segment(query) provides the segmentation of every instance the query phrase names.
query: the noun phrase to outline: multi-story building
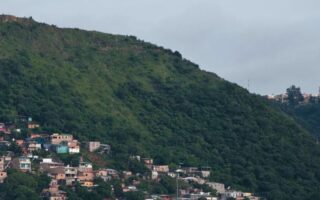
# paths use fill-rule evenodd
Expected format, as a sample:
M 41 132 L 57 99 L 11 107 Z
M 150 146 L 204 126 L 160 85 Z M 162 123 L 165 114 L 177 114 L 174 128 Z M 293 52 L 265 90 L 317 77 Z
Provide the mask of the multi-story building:
M 54 133 L 54 134 L 50 136 L 51 142 L 51 144 L 55 144 L 56 145 L 61 143 L 62 142 L 71 142 L 73 139 L 73 135 L 67 134 L 60 134 Z
M 21 157 L 13 159 L 12 164 L 13 168 L 17 169 L 23 172 L 31 172 L 31 160 L 29 158 L 25 157 Z

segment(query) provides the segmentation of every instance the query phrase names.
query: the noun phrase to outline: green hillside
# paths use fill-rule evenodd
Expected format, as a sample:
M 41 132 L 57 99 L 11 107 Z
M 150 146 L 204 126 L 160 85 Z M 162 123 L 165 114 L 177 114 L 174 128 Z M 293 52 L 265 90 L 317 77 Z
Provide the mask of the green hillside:
M 319 190 L 320 180 L 320 147 L 316 145 L 312 137 L 291 118 L 279 110 L 270 106 L 268 102 L 261 97 L 250 94 L 242 88 L 226 81 L 214 74 L 200 70 L 197 65 L 181 57 L 180 53 L 165 49 L 139 40 L 132 36 L 124 36 L 85 31 L 76 29 L 63 29 L 35 22 L 31 19 L 12 19 L 8 21 L 1 17 L 0 30 L 0 120 L 5 121 L 15 121 L 18 115 L 31 116 L 46 130 L 73 133 L 81 140 L 96 139 L 111 144 L 114 162 L 121 167 L 121 161 L 126 161 L 129 155 L 153 156 L 157 163 L 166 163 L 190 165 L 211 165 L 213 173 L 213 180 L 244 190 L 255 191 L 269 199 L 309 199 Z
M 289 115 L 295 118 L 298 123 L 306 129 L 314 136 L 319 139 L 320 135 L 320 123 L 319 125 L 320 117 L 320 104 L 315 104 L 311 103 L 309 104 L 304 105 L 300 105 L 293 107 L 289 106 L 280 104 L 275 104 L 275 106 L 280 108 Z

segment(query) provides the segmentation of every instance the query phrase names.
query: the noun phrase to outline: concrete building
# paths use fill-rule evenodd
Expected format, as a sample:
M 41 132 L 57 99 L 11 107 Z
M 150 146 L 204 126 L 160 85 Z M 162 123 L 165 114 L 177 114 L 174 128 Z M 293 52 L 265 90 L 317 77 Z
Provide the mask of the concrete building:
M 153 165 L 153 171 L 155 171 L 159 173 L 165 173 L 169 172 L 169 166 L 167 165 Z
M 98 141 L 90 141 L 88 144 L 88 150 L 91 152 L 93 152 L 100 148 L 101 143 Z
M 60 134 L 54 133 L 54 134 L 50 136 L 51 142 L 51 144 L 60 144 L 62 142 L 71 142 L 73 139 L 73 135 L 67 134 Z
M 31 160 L 29 158 L 25 157 L 21 157 L 13 159 L 12 163 L 13 167 L 14 168 L 19 170 L 23 172 L 31 172 Z
M 212 182 L 207 182 L 206 184 L 213 189 L 217 191 L 218 194 L 224 194 L 226 192 L 225 187 L 226 186 L 222 183 Z

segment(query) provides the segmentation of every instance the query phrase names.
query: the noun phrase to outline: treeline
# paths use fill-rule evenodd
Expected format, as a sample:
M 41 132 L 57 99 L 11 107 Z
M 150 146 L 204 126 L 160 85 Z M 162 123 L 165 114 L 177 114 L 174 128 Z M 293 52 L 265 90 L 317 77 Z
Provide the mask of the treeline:
M 213 174 L 211 179 L 244 191 L 254 191 L 270 199 L 309 199 L 309 195 L 317 193 L 320 182 L 320 150 L 311 136 L 293 120 L 261 97 L 252 95 L 243 89 L 220 78 L 212 73 L 201 71 L 198 66 L 182 58 L 180 53 L 166 50 L 130 37 L 83 31 L 75 29 L 62 29 L 34 22 L 26 24 L 13 22 L 0 24 L 0 111 L 0 121 L 14 121 L 18 115 L 31 116 L 40 123 L 43 131 L 74 133 L 80 141 L 99 140 L 112 146 L 112 154 L 107 158 L 110 166 L 119 169 L 129 168 L 127 160 L 131 154 L 154 158 L 156 163 L 175 165 L 182 163 L 186 166 L 211 166 Z

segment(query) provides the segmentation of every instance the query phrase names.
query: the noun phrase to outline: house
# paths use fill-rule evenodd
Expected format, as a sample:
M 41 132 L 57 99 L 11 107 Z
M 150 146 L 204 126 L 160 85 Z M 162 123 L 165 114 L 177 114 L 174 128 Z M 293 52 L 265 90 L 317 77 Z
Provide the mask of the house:
M 3 140 L 4 141 L 0 141 L 0 147 L 10 147 L 11 143 L 9 141 Z
M 124 186 L 123 187 L 123 192 L 130 192 L 137 191 L 137 190 L 136 186 L 126 186 L 128 187 Z
M 69 152 L 69 148 L 67 144 L 65 143 L 60 143 L 62 144 L 55 145 L 54 148 L 56 153 L 59 154 L 65 154 Z
M 19 170 L 23 172 L 31 172 L 31 160 L 29 158 L 25 157 L 21 157 L 17 158 L 14 158 L 12 161 L 12 167 Z
M 65 170 L 63 166 L 61 166 L 54 168 L 50 168 L 46 170 L 47 175 L 54 180 L 55 180 L 60 184 L 65 184 L 66 177 L 65 174 Z
M 171 200 L 172 199 L 171 196 L 167 195 L 161 195 L 159 196 L 161 200 Z
M 56 145 L 61 143 L 62 142 L 71 142 L 73 139 L 73 135 L 67 134 L 59 134 L 55 133 L 50 136 L 51 142 L 51 144 L 55 144 Z
M 0 123 L 0 132 L 2 132 L 6 134 L 11 134 L 10 128 L 9 130 L 8 127 L 4 124 L 6 123 Z
M 59 186 L 56 180 L 52 180 L 50 184 L 48 189 L 44 189 L 41 194 L 41 198 L 43 199 L 56 200 L 66 200 L 67 198 L 67 193 L 63 191 L 59 190 Z
M 148 169 L 152 170 L 153 160 L 154 159 L 148 158 L 144 158 L 142 159 L 145 165 Z
M 140 162 L 141 160 L 141 156 L 137 155 L 134 155 L 129 157 L 131 160 L 136 160 Z
M 94 185 L 92 184 L 91 186 L 89 182 L 93 182 L 95 175 L 93 171 L 92 164 L 87 162 L 80 162 L 79 164 L 77 177 L 79 182 L 83 185 L 84 184 L 86 183 L 87 184 L 86 187 L 91 187 Z
M 0 157 L 0 172 L 4 171 L 5 169 L 5 157 Z
M 125 177 L 129 177 L 133 175 L 131 171 L 122 171 L 122 175 Z
M 94 182 L 92 181 L 85 181 L 81 183 L 81 186 L 89 188 L 92 187 L 94 187 Z
M 34 141 L 30 141 L 28 144 L 28 149 L 27 147 L 28 152 L 32 152 L 38 150 L 42 149 L 41 148 L 41 144 L 38 143 Z
M 186 182 L 193 182 L 197 183 L 201 185 L 205 183 L 206 181 L 204 179 L 197 177 L 191 176 L 193 177 L 185 177 L 181 179 L 184 180 Z
M 104 181 L 108 181 L 112 179 L 112 177 L 108 175 L 108 171 L 105 169 L 100 169 L 95 172 L 95 176 L 100 178 L 104 180 Z
M 197 174 L 199 171 L 197 167 L 186 167 L 182 169 L 184 170 L 186 174 L 191 175 Z
M 48 151 L 53 149 L 54 151 L 54 145 L 48 143 L 44 143 L 46 144 L 43 144 L 43 149 L 46 151 Z
M 105 169 L 107 170 L 107 174 L 113 178 L 118 178 L 119 176 L 119 175 L 118 171 L 117 171 L 113 169 Z
M 16 140 L 15 143 L 19 146 L 23 146 L 24 144 L 24 140 Z
M 153 165 L 153 159 L 149 158 L 144 158 L 142 159 L 145 164 L 148 165 Z
M 77 178 L 77 179 L 81 184 L 85 182 L 93 182 L 93 181 L 95 177 L 95 173 L 94 175 L 93 171 L 89 172 L 83 171 L 78 171 Z
M 0 123 L 0 132 L 4 132 L 6 129 L 5 123 Z
M 99 154 L 109 154 L 111 150 L 111 146 L 107 144 L 100 144 L 99 150 L 98 148 L 97 151 Z
M 108 176 L 108 171 L 105 169 L 100 169 L 96 171 L 96 176 L 99 177 L 104 176 Z
M 243 193 L 239 191 L 229 190 L 227 192 L 226 190 L 226 194 L 225 192 L 227 198 L 232 198 L 236 199 L 241 198 L 243 197 Z
M 50 136 L 47 134 L 38 134 L 32 133 L 29 139 L 28 137 L 29 142 L 30 141 L 32 141 L 42 145 L 48 143 L 49 143 L 50 140 Z
M 225 194 L 225 185 L 223 183 L 211 182 L 207 182 L 206 184 L 213 189 L 217 191 L 218 194 Z
M 80 142 L 79 144 L 78 140 L 73 140 L 69 142 L 68 143 L 69 153 L 71 154 L 75 154 L 80 153 Z
M 174 178 L 178 175 L 174 172 L 168 172 L 167 175 L 172 178 Z
M 255 200 L 259 200 L 262 198 L 254 196 L 254 194 L 252 193 L 244 192 L 243 194 L 242 192 L 242 196 L 244 199 Z
M 86 162 L 80 161 L 79 166 L 79 171 L 92 172 L 93 170 L 92 164 L 88 162 Z
M 56 162 L 53 161 L 52 158 L 43 158 L 41 163 L 40 161 L 40 171 L 45 172 L 47 172 L 45 171 L 52 168 L 63 167 L 64 167 L 64 163 Z
M 101 145 L 99 141 L 90 141 L 88 144 L 88 150 L 91 152 L 93 152 L 100 148 L 100 144 Z
M 4 181 L 7 177 L 7 172 L 1 171 L 0 174 L 0 183 L 3 183 Z
M 211 172 L 211 167 L 201 167 L 200 169 L 200 173 L 203 178 L 208 178 L 210 176 Z
M 151 174 L 151 179 L 154 180 L 158 179 L 158 177 L 159 175 L 157 171 L 152 171 Z
M 69 165 L 64 168 L 66 181 L 66 185 L 70 185 L 69 186 L 74 184 L 75 183 L 77 179 L 78 169 L 75 167 L 70 167 Z
M 36 138 L 40 138 L 42 136 L 39 134 L 32 133 L 30 137 L 32 139 Z
M 197 199 L 204 198 L 208 200 L 216 200 L 219 198 L 211 196 L 210 193 L 198 192 L 200 193 L 193 193 L 189 195 L 186 195 L 191 198 L 189 199 Z
M 157 171 L 159 173 L 165 173 L 169 172 L 169 166 L 167 165 L 153 165 L 153 171 Z
M 28 122 L 27 126 L 29 130 L 30 129 L 35 129 L 40 127 L 40 125 L 38 123 L 34 122 Z

